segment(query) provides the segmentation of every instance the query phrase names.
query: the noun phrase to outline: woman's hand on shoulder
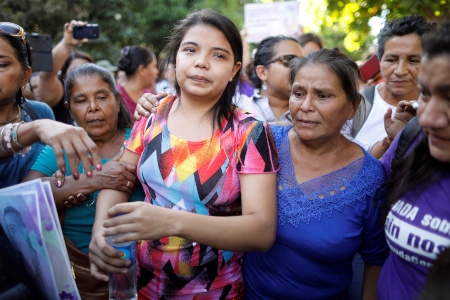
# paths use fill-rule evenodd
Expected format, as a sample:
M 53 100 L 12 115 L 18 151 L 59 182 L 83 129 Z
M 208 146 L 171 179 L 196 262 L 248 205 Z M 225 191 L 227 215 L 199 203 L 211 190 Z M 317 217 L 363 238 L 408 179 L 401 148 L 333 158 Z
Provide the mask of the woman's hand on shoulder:
M 138 102 L 134 114 L 135 119 L 138 120 L 142 117 L 140 116 L 148 117 L 152 113 L 156 112 L 157 107 L 159 104 L 159 100 L 160 100 L 166 96 L 167 96 L 167 93 L 163 92 L 156 95 L 149 93 L 144 93 Z
M 102 167 L 96 144 L 92 140 L 84 129 L 80 127 L 73 126 L 47 119 L 40 119 L 33 122 L 32 128 L 35 128 L 36 134 L 42 142 L 51 146 L 53 149 L 57 158 L 58 166 L 62 173 L 65 173 L 65 164 L 63 150 L 64 150 L 68 158 L 71 170 L 78 170 L 78 164 L 81 159 L 84 170 L 92 170 L 94 165 L 97 170 L 101 170 Z M 72 176 L 76 179 L 80 178 L 78 172 L 72 172 Z M 88 177 L 92 176 L 92 171 L 85 172 Z

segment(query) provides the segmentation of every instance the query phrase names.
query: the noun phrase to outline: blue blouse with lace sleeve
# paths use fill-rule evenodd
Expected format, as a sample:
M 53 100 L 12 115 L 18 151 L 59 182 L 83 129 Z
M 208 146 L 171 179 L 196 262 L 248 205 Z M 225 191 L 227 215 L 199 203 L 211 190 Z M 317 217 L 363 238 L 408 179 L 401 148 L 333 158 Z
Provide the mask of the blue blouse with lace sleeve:
M 352 277 L 352 261 L 356 252 L 360 252 L 362 258 L 368 265 L 381 266 L 387 257 L 388 249 L 383 232 L 379 210 L 375 204 L 380 194 L 378 192 L 385 180 L 385 174 L 380 162 L 364 151 L 365 156 L 340 169 L 300 184 L 296 180 L 289 147 L 288 132 L 292 126 L 272 126 L 273 135 L 279 151 L 280 170 L 278 174 L 277 185 L 278 223 L 276 241 L 268 252 L 248 252 L 244 261 L 244 278 L 246 278 L 246 299 L 281 299 L 294 298 L 299 295 L 308 295 L 308 299 L 344 299 Z

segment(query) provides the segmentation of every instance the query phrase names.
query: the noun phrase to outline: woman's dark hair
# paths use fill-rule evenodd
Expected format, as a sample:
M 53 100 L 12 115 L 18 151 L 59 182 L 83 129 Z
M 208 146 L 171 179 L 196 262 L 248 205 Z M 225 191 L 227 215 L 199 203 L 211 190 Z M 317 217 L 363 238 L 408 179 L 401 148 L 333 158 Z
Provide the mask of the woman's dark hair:
M 415 15 L 407 16 L 395 20 L 391 22 L 387 22 L 383 28 L 380 31 L 377 37 L 377 56 L 380 62 L 385 50 L 385 44 L 388 39 L 394 36 L 403 36 L 409 34 L 414 33 L 420 36 L 436 27 L 436 23 L 427 21 L 424 17 Z
M 71 51 L 70 55 L 66 60 L 64 64 L 61 69 L 60 78 L 60 79 L 64 79 L 67 74 L 67 71 L 69 67 L 73 60 L 78 59 L 83 59 L 91 63 L 94 63 L 94 59 L 87 53 L 79 50 L 75 50 Z
M 28 41 L 24 44 L 22 38 L 13 36 L 3 32 L 0 32 L 0 37 L 7 42 L 13 48 L 16 58 L 20 63 L 22 67 L 22 71 L 25 71 L 27 68 L 32 66 L 31 49 L 30 49 Z M 20 87 L 15 98 L 18 105 L 22 104 L 24 100 L 23 99 L 22 92 Z
M 75 68 L 69 73 L 65 79 L 64 88 L 65 95 L 69 111 L 71 105 L 70 98 L 75 81 L 79 78 L 85 76 L 97 76 L 101 78 L 104 82 L 108 84 L 110 91 L 112 91 L 117 101 L 122 99 L 121 93 L 117 90 L 115 82 L 113 77 L 111 73 L 108 69 L 101 67 L 93 63 L 86 63 Z M 126 106 L 123 101 L 120 101 L 120 110 L 118 114 L 118 128 L 123 128 L 132 127 L 133 125 L 130 114 Z
M 418 300 L 446 300 L 450 299 L 450 248 L 447 248 L 441 252 L 433 263 L 433 266 L 429 270 L 424 288 Z
M 408 192 L 414 190 L 405 201 L 413 202 L 418 196 L 430 186 L 441 178 L 444 174 L 448 174 L 450 170 L 450 163 L 440 161 L 431 156 L 428 143 L 428 139 L 425 135 L 415 148 L 407 155 L 392 163 L 390 177 L 386 184 L 386 199 L 383 206 L 383 213 L 385 218 L 391 207 Z M 430 59 L 439 56 L 445 56 L 447 60 L 450 60 L 450 23 L 445 23 L 442 27 L 431 31 L 422 36 L 423 56 Z
M 243 54 L 243 48 L 240 33 L 235 24 L 228 18 L 210 9 L 205 9 L 190 13 L 186 18 L 178 22 L 172 31 L 167 44 L 164 50 L 164 53 L 168 53 L 169 57 L 172 57 L 176 66 L 176 56 L 183 38 L 188 30 L 192 27 L 198 25 L 204 25 L 213 27 L 222 32 L 232 48 L 234 59 L 234 63 L 242 62 Z M 232 81 L 228 83 L 218 102 L 214 106 L 211 110 L 214 114 L 212 119 L 213 125 L 217 122 L 219 129 L 223 119 L 231 120 L 234 116 L 233 110 L 232 99 L 235 93 L 237 84 L 239 79 L 239 71 L 232 79 Z M 175 81 L 175 88 L 178 94 L 180 94 L 180 87 L 177 81 Z
M 323 47 L 323 43 L 319 36 L 312 33 L 306 33 L 299 36 L 298 39 L 299 44 L 303 47 L 304 46 L 308 43 L 311 42 L 313 42 L 318 45 L 321 50 Z
M 359 83 L 362 78 L 361 71 L 356 63 L 342 52 L 335 48 L 336 49 L 322 49 L 312 52 L 304 57 L 297 57 L 290 61 L 290 81 L 291 87 L 294 82 L 296 75 L 300 69 L 307 65 L 321 65 L 329 70 L 338 78 L 340 86 L 345 93 L 348 101 L 351 102 L 356 110 L 361 102 L 362 98 L 361 94 L 359 92 Z
M 256 67 L 260 65 L 266 65 L 269 61 L 273 59 L 275 55 L 275 46 L 280 42 L 289 40 L 298 43 L 298 42 L 295 38 L 280 35 L 278 36 L 274 36 L 263 39 L 256 48 L 256 52 L 252 61 L 250 65 L 247 70 L 247 74 L 251 81 L 253 86 L 258 89 L 261 89 L 262 82 L 259 78 L 256 73 Z M 267 66 L 268 69 L 271 66 Z
M 121 57 L 119 58 L 118 65 L 118 69 L 124 71 L 128 77 L 134 74 L 141 64 L 145 67 L 149 64 L 156 58 L 155 55 L 149 48 L 140 46 L 127 46 L 122 49 L 121 53 Z

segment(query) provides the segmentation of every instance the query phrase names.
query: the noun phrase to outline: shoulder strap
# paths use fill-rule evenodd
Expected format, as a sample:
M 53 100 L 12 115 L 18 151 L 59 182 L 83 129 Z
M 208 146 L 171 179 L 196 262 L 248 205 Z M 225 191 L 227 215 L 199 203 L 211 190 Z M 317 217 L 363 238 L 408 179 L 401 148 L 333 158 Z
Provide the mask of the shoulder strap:
M 25 100 L 21 105 L 22 109 L 29 115 L 32 120 L 36 120 L 39 119 L 30 106 L 27 102 L 26 98 Z
M 355 116 L 352 127 L 351 132 L 352 137 L 356 137 L 357 134 L 360 130 L 367 119 L 373 105 L 376 85 L 372 85 L 360 91 L 362 96 L 363 96 L 364 105 L 361 103 L 359 106 L 357 114 Z
M 399 160 L 403 158 L 413 142 L 422 129 L 418 122 L 418 117 L 416 116 L 412 119 L 411 119 L 401 133 L 399 140 L 398 145 L 395 151 L 395 155 L 392 164 L 392 166 L 396 165 L 399 161 Z

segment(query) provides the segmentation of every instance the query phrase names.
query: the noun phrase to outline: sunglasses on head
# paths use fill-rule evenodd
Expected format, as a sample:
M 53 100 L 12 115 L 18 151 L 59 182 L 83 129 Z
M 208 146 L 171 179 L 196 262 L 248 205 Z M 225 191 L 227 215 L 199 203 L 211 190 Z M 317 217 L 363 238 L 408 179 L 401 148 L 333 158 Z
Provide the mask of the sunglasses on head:
M 277 61 L 280 61 L 285 67 L 289 67 L 289 62 L 293 59 L 297 57 L 296 55 L 291 55 L 287 54 L 289 55 L 283 55 L 275 58 L 271 60 L 265 64 L 263 65 L 266 66 L 273 63 Z
M 21 37 L 24 44 L 25 46 L 26 44 L 26 34 L 22 27 L 16 24 L 8 22 L 0 22 L 0 32 L 4 32 L 10 35 L 10 36 L 14 36 Z

